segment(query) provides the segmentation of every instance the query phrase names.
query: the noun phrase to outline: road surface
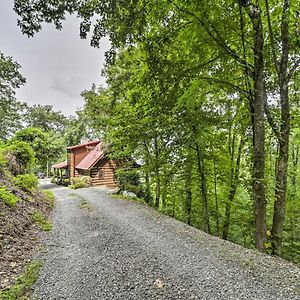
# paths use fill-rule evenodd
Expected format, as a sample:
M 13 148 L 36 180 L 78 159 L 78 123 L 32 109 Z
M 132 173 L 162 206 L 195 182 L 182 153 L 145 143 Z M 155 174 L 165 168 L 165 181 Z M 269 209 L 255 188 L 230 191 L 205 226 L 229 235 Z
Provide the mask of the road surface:
M 55 186 L 44 181 L 44 187 L 52 190 L 56 196 L 56 204 L 53 215 L 53 230 L 44 236 L 45 249 L 41 256 L 45 263 L 32 295 L 41 300 L 46 299 L 94 300 L 96 299 L 111 300 L 184 299 L 238 299 L 277 300 L 300 299 L 300 268 L 280 259 L 261 254 L 208 235 L 200 231 L 159 213 L 143 204 L 122 200 L 112 199 L 107 190 L 103 188 L 94 188 L 75 190 Z

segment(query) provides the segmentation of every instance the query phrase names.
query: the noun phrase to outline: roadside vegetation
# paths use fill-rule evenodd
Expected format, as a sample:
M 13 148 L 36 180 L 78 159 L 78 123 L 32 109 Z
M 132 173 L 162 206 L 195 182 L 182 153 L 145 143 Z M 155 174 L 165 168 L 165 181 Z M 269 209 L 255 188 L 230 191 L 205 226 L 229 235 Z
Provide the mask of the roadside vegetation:
M 18 102 L 14 96 L 16 88 L 23 84 L 25 80 L 19 73 L 20 66 L 10 58 L 0 53 L 1 70 L 0 75 L 0 229 L 0 268 L 1 272 L 0 279 L 0 299 L 26 299 L 27 294 L 36 279 L 41 263 L 33 261 L 24 269 L 24 264 L 30 261 L 38 244 L 40 230 L 51 230 L 52 225 L 48 220 L 50 212 L 54 205 L 54 194 L 49 191 L 42 192 L 39 188 L 36 173 L 40 170 L 47 172 L 50 162 L 61 154 L 59 139 L 52 133 L 41 130 L 43 129 L 27 126 L 34 122 L 33 111 L 40 111 L 41 107 L 30 108 L 24 104 Z
M 38 277 L 39 271 L 43 264 L 39 261 L 33 261 L 28 265 L 26 266 L 25 270 L 22 275 L 19 276 L 13 285 L 1 291 L 0 292 L 0 299 L 5 300 L 23 300 L 30 299 L 26 297 L 28 297 L 31 290 L 32 285 L 35 283 Z
M 23 276 L 15 281 L 19 274 L 23 271 L 24 263 L 30 259 L 37 245 L 39 230 L 49 231 L 52 227 L 51 223 L 47 220 L 50 212 L 54 204 L 54 195 L 49 191 L 44 192 L 38 189 L 38 179 L 34 174 L 30 173 L 34 163 L 33 151 L 27 143 L 24 148 L 20 148 L 23 144 L 18 144 L 18 147 L 11 147 L 13 142 L 9 141 L 5 144 L 2 144 L 0 151 L 1 155 L 0 186 L 0 225 L 1 229 L 0 240 L 0 254 L 1 258 L 0 265 L 1 272 L 0 289 L 0 299 L 21 299 L 21 295 L 27 291 L 27 287 L 32 279 L 34 266 L 35 264 L 29 266 L 26 270 Z

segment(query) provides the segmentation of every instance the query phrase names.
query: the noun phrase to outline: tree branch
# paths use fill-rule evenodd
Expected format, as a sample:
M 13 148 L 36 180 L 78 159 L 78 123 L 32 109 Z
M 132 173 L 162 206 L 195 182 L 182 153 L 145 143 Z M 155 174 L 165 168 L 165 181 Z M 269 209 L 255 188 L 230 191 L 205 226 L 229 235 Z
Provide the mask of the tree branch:
M 300 65 L 300 57 L 294 64 L 290 70 L 287 76 L 288 81 L 289 81 L 296 71 L 297 69 Z
M 272 114 L 271 113 L 270 108 L 268 104 L 267 99 L 266 88 L 264 93 L 265 93 L 264 97 L 265 97 L 264 105 L 264 109 L 267 119 L 268 122 L 276 137 L 276 138 L 280 139 L 280 132 L 278 126 L 273 118 Z
M 200 77 L 198 78 L 202 79 L 215 82 L 221 84 L 221 85 L 225 85 L 229 87 L 246 95 L 247 95 L 250 93 L 246 90 L 245 90 L 234 84 L 225 80 L 220 79 L 211 77 Z
M 242 65 L 245 67 L 253 67 L 250 65 L 243 59 L 232 49 L 226 43 L 222 38 L 219 33 L 213 25 L 211 21 L 209 19 L 207 15 L 205 15 L 206 18 L 209 24 L 210 25 L 217 36 L 215 36 L 202 19 L 193 12 L 192 12 L 181 7 L 177 4 L 172 1 L 174 0 L 168 0 L 175 8 L 181 12 L 191 16 L 197 20 L 200 25 L 204 28 L 208 35 L 215 41 L 218 46 Z
M 280 73 L 276 51 L 275 43 L 273 30 L 271 22 L 269 6 L 269 4 L 268 0 L 265 0 L 266 12 L 267 18 L 268 28 L 270 39 L 272 54 L 273 60 L 278 77 Z

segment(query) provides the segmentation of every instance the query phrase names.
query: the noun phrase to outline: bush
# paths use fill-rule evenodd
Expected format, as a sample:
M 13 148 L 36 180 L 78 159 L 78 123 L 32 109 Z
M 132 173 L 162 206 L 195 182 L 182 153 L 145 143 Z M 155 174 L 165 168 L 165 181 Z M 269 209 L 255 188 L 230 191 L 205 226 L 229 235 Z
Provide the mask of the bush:
M 9 170 L 13 173 L 13 175 L 23 174 L 26 172 L 31 170 L 34 164 L 35 160 L 34 152 L 33 150 L 28 143 L 20 141 L 12 141 L 8 143 L 8 144 L 5 148 L 6 158 L 7 156 Z
M 124 190 L 126 185 L 134 186 L 138 186 L 140 184 L 139 177 L 138 173 L 136 169 L 118 169 L 116 172 L 116 179 L 117 177 L 118 184 L 122 190 Z
M 76 183 L 75 183 L 68 186 L 69 188 L 73 189 L 77 189 L 86 187 L 86 185 L 84 183 L 80 182 Z
M 36 176 L 32 174 L 25 174 L 23 175 L 17 175 L 14 179 L 14 181 L 15 185 L 25 191 L 32 191 L 32 190 L 37 188 L 38 186 L 38 180 Z
M 125 184 L 124 189 L 124 190 L 132 192 L 138 196 L 139 197 L 140 197 L 144 194 L 143 193 L 142 189 L 140 185 L 138 187 L 137 185 Z
M 74 189 L 82 188 L 87 187 L 91 185 L 91 177 L 87 176 L 79 176 L 81 177 L 77 177 L 71 178 L 71 185 L 69 185 L 69 188 Z
M 54 184 L 55 182 L 56 184 L 56 180 L 54 176 L 52 177 L 51 178 L 50 182 Z
M 4 168 L 7 164 L 7 160 L 4 154 L 4 149 L 1 149 L 0 147 L 0 169 Z
M 64 186 L 69 186 L 70 184 L 70 180 L 67 178 L 64 179 L 63 178 L 61 184 Z
M 19 198 L 17 197 L 4 187 L 0 187 L 0 199 L 7 205 L 11 207 L 14 207 L 19 200 Z

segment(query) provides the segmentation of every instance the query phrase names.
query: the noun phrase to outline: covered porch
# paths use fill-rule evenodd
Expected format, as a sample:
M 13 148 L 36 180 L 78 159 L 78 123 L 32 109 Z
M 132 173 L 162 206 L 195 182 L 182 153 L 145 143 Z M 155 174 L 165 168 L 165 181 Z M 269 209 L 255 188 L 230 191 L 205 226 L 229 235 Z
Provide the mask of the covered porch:
M 56 164 L 52 166 L 54 171 L 54 173 L 55 183 L 60 184 L 62 184 L 64 179 L 68 179 L 69 178 L 68 165 L 67 159 L 66 161 Z

